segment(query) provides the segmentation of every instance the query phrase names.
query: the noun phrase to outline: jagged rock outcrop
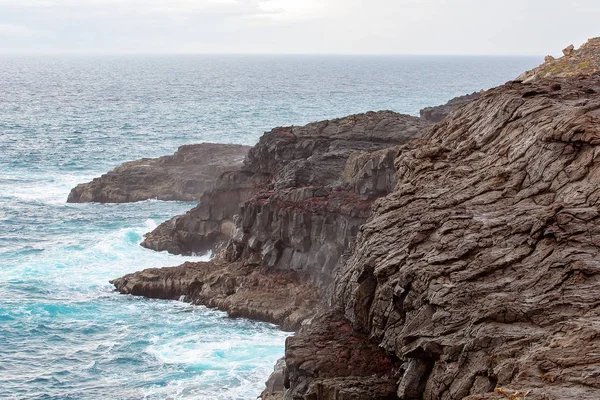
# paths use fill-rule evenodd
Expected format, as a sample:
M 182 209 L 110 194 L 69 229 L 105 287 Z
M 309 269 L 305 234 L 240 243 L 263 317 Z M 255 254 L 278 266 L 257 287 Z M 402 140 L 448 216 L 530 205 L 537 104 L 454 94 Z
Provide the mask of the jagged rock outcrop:
M 436 123 L 441 121 L 449 115 L 463 107 L 471 102 L 476 99 L 480 97 L 481 92 L 476 92 L 458 97 L 452 99 L 443 105 L 431 107 L 427 107 L 419 111 L 421 118 L 426 120 L 430 122 Z
M 577 50 L 571 45 L 563 50 L 564 56 L 557 59 L 551 56 L 547 56 L 544 63 L 537 67 L 520 75 L 516 80 L 527 82 L 538 79 L 555 77 L 588 76 L 600 71 L 600 37 L 590 39 Z
M 337 273 L 331 298 L 332 306 L 351 323 L 354 331 L 371 339 L 397 361 L 396 395 L 400 399 L 499 399 L 503 398 L 552 399 L 600 399 L 600 263 L 600 162 L 600 75 L 584 78 L 542 80 L 527 84 L 513 82 L 489 91 L 436 126 L 426 137 L 407 143 L 396 160 L 398 182 L 394 192 L 376 201 L 371 218 L 360 230 L 352 257 Z M 292 399 L 333 399 L 327 388 L 309 389 L 320 377 L 311 364 L 298 363 L 295 357 L 305 351 L 290 344 L 304 341 L 310 347 L 311 331 L 303 328 L 285 350 Z M 301 390 L 293 384 L 300 377 L 305 377 Z M 345 343 L 334 338 L 326 347 Z M 344 381 L 343 372 L 332 378 Z M 349 370 L 348 382 L 356 379 Z
M 199 205 L 188 213 L 161 224 L 156 230 L 146 235 L 143 246 L 157 250 L 166 250 L 177 254 L 204 251 L 228 242 L 225 254 L 228 260 L 274 269 L 297 271 L 323 287 L 330 282 L 336 265 L 356 235 L 359 226 L 367 220 L 373 200 L 389 192 L 395 186 L 395 169 L 393 162 L 398 151 L 397 146 L 425 133 L 432 125 L 420 119 L 387 111 L 355 115 L 335 120 L 312 123 L 302 127 L 277 128 L 264 134 L 257 145 L 249 151 L 245 165 L 241 170 L 223 175 L 216 188 L 203 196 Z
M 296 330 L 305 319 L 312 316 L 316 307 L 321 301 L 320 293 L 316 287 L 302 280 L 293 272 L 272 271 L 268 273 L 258 268 L 246 267 L 238 263 L 225 263 L 217 261 L 195 263 L 189 262 L 177 267 L 147 269 L 110 281 L 120 293 L 153 298 L 179 300 L 220 309 L 227 312 L 231 317 L 243 317 L 278 324 L 285 330 Z
M 181 146 L 173 155 L 152 159 L 147 158 L 125 163 L 102 176 L 94 179 L 90 182 L 78 185 L 70 191 L 67 202 L 74 203 L 89 202 L 112 203 L 121 203 L 141 201 L 151 199 L 189 201 L 197 201 L 205 191 L 212 189 L 218 178 L 225 172 L 238 170 L 242 165 L 244 159 L 250 147 L 241 145 L 202 143 L 202 144 Z

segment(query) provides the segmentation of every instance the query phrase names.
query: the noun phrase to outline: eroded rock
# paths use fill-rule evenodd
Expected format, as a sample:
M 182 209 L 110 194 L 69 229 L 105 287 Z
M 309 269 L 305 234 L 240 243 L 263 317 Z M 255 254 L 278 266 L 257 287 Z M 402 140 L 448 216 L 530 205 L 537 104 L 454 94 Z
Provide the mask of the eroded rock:
M 395 184 L 394 150 L 382 150 L 422 135 L 432 124 L 420 119 L 387 111 L 355 115 L 335 120 L 312 123 L 302 127 L 277 128 L 264 134 L 257 145 L 250 150 L 242 170 L 223 175 L 216 188 L 203 196 L 199 206 L 187 213 L 164 223 L 147 235 L 142 245 L 155 250 L 165 250 L 178 254 L 220 249 L 229 240 L 225 254 L 228 260 L 274 269 L 297 271 L 320 285 L 329 283 L 340 257 L 348 249 L 360 226 L 369 216 L 372 200 L 387 193 Z

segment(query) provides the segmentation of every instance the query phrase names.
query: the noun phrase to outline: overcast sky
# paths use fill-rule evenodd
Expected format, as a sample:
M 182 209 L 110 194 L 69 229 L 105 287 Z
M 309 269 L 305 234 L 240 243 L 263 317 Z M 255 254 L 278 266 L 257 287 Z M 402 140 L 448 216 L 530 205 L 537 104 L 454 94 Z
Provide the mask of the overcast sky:
M 571 43 L 578 46 L 590 37 L 600 36 L 600 0 L 58 0 L 0 0 L 0 52 L 9 53 L 296 53 L 375 54 L 560 54 L 561 49 Z

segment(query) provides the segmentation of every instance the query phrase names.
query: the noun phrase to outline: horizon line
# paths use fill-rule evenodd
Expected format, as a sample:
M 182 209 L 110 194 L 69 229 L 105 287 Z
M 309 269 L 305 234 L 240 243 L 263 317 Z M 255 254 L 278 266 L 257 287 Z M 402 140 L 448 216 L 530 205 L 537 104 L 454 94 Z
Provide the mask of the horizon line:
M 104 52 L 22 52 L 0 51 L 0 56 L 346 56 L 369 57 L 471 57 L 545 57 L 540 54 L 517 54 L 459 53 L 454 54 L 448 53 L 350 53 L 262 53 L 206 52 Z

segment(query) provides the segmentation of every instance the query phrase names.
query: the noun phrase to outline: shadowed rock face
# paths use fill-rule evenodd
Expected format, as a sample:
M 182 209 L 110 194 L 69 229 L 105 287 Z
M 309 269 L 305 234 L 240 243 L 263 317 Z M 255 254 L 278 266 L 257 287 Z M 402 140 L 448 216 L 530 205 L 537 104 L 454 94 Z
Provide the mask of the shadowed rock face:
M 396 160 L 398 182 L 394 192 L 376 201 L 371 219 L 361 228 L 353 255 L 336 276 L 331 302 L 352 324 L 355 331 L 366 334 L 396 359 L 401 371 L 396 387 L 399 399 L 473 399 L 506 398 L 505 393 L 530 392 L 526 399 L 600 399 L 600 298 L 597 291 L 600 286 L 600 163 L 596 160 L 600 150 L 600 75 L 593 77 L 538 81 L 534 84 L 510 83 L 484 93 L 480 98 L 437 125 L 425 138 L 405 144 Z M 293 365 L 295 350 L 289 346 L 286 355 Z M 301 330 L 296 340 L 301 340 L 308 331 Z M 336 397 L 320 396 L 309 398 L 328 399 Z M 497 393 L 481 396 L 498 388 Z
M 143 159 L 125 163 L 102 176 L 90 182 L 78 185 L 71 190 L 67 201 L 71 203 L 91 202 L 110 203 L 121 203 L 141 201 L 149 199 L 189 201 L 198 201 L 204 192 L 212 188 L 221 174 L 228 171 L 238 170 L 242 165 L 244 159 L 250 147 L 238 145 L 203 143 L 202 144 L 181 146 L 172 156 L 166 156 L 154 159 Z
M 330 282 L 336 265 L 356 235 L 359 226 L 367 220 L 373 200 L 389 192 L 395 186 L 395 169 L 393 163 L 398 151 L 397 146 L 424 133 L 431 125 L 420 119 L 387 111 L 349 116 L 341 119 L 314 123 L 301 127 L 277 128 L 264 134 L 257 145 L 250 150 L 242 170 L 224 174 L 220 179 L 216 188 L 203 196 L 199 206 L 187 213 L 162 224 L 146 236 L 143 246 L 157 250 L 166 250 L 176 254 L 206 251 L 227 242 L 226 260 L 273 269 L 296 271 L 323 286 Z

